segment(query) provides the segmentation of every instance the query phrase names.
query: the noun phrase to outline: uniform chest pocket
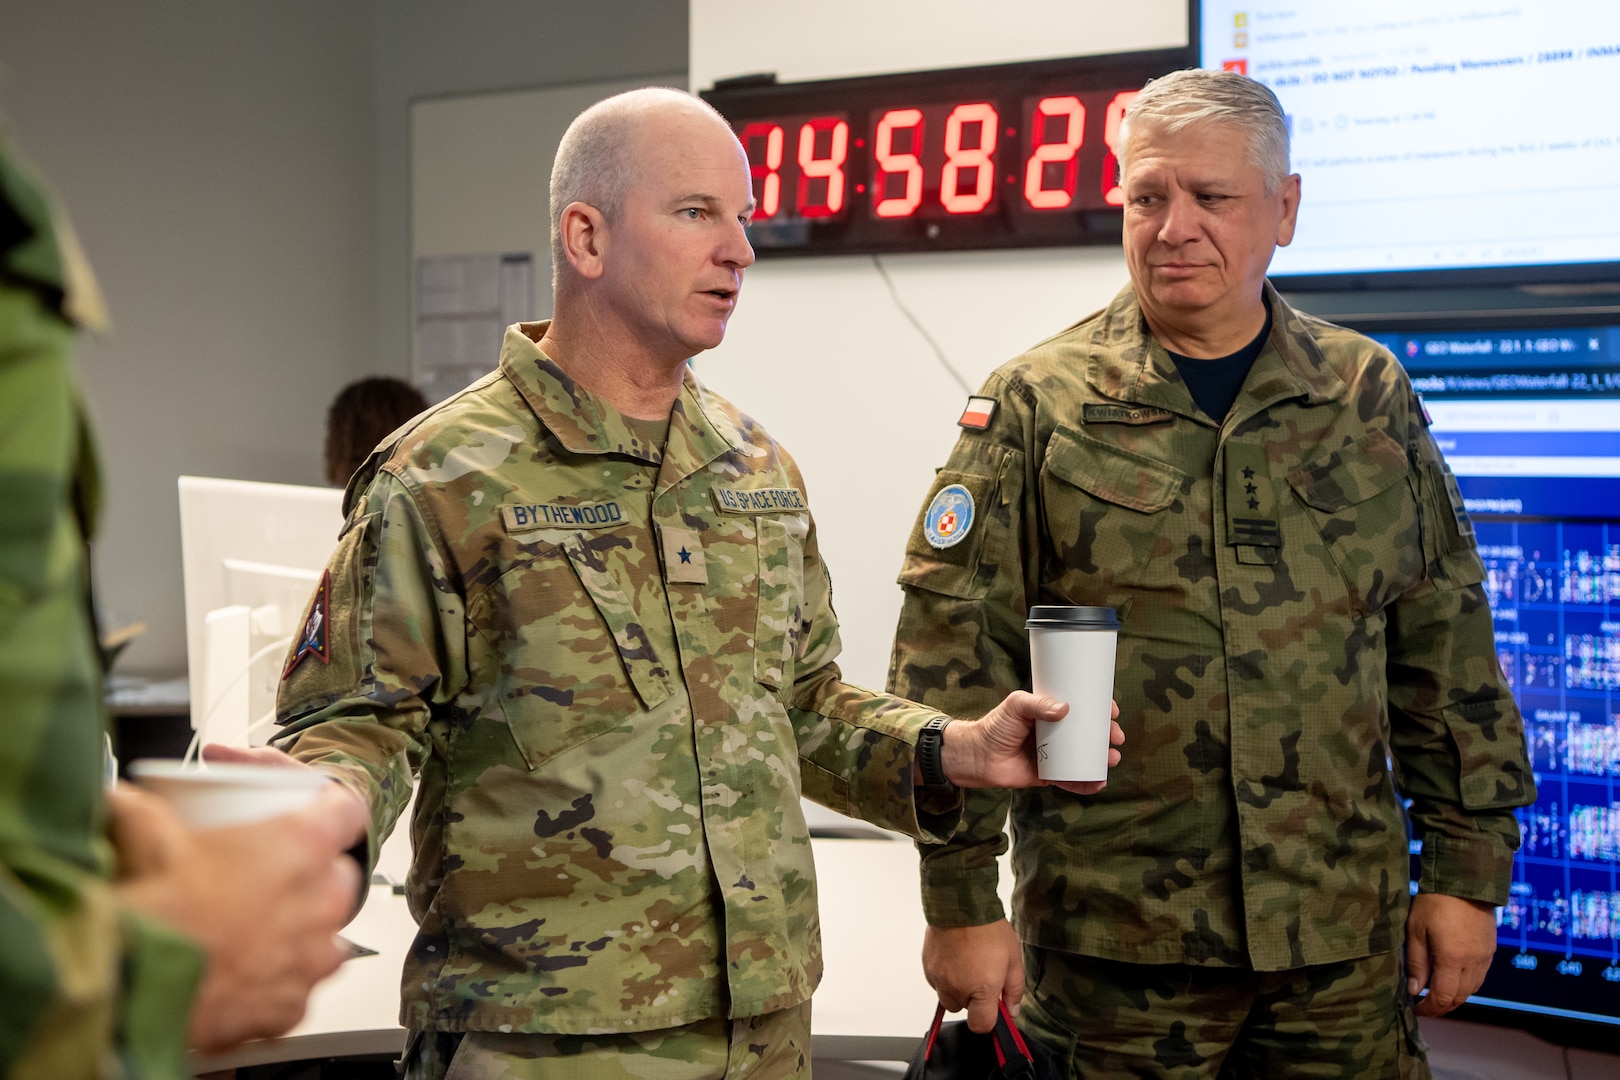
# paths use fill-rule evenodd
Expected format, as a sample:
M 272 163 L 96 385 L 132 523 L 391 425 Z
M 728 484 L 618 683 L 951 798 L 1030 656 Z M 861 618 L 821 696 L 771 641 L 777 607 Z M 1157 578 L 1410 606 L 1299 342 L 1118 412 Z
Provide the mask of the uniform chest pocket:
M 759 516 L 757 523 L 758 576 L 755 639 L 755 679 L 763 686 L 785 697 L 791 689 L 795 675 L 795 660 L 803 630 L 804 566 L 804 547 L 808 531 L 808 519 L 799 515 Z
M 1078 572 L 1105 588 L 1152 588 L 1169 583 L 1178 572 L 1174 561 L 1186 553 L 1190 525 L 1175 508 L 1186 486 L 1186 475 L 1172 466 L 1077 432 L 1059 428 L 1050 440 L 1039 477 L 1046 530 L 1065 580 Z M 1088 598 L 1075 595 L 1070 598 L 1081 603 Z
M 1402 446 L 1381 429 L 1373 432 L 1290 473 L 1287 480 L 1315 526 L 1324 545 L 1346 583 L 1354 609 L 1365 616 L 1380 610 L 1422 579 L 1424 564 L 1420 517 L 1407 456 Z
M 561 754 L 628 722 L 631 717 L 660 703 L 672 693 L 671 673 L 652 645 L 629 596 L 602 557 L 602 549 L 626 542 L 614 533 L 570 534 L 547 531 L 526 536 L 525 556 L 509 568 L 469 606 L 468 619 L 493 652 L 495 695 L 527 766 L 532 770 Z

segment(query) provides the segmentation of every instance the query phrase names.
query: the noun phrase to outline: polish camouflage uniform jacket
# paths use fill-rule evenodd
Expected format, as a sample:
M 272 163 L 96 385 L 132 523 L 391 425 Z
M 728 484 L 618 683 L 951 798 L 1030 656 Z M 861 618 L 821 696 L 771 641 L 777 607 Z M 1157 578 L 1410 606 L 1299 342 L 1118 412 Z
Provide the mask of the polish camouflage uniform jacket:
M 922 851 L 925 912 L 935 926 L 979 925 L 1001 917 L 996 862 L 1011 804 L 1015 921 L 1026 943 L 1135 963 L 1183 963 L 1283 970 L 1386 952 L 1402 943 L 1410 877 L 1405 797 L 1422 846 L 1421 889 L 1503 904 L 1520 835 L 1512 810 L 1534 798 L 1521 717 L 1501 673 L 1471 525 L 1406 376 L 1390 354 L 1364 337 L 1292 310 L 1267 286 L 1275 326 L 1226 419 L 1216 424 L 1196 407 L 1167 352 L 1150 337 L 1133 292 L 997 370 L 981 392 L 997 404 L 986 430 L 964 430 L 929 499 L 955 484 L 972 495 L 973 517 L 949 548 L 931 546 L 919 520 L 899 578 L 906 592 L 891 669 L 892 690 L 961 717 L 1030 682 L 1025 615 L 1037 603 L 1114 607 L 1122 620 L 1114 688 L 1128 745 L 1102 794 L 1080 799 L 1054 789 L 968 793 L 962 827 L 948 845 Z
M 404 970 L 402 1021 L 409 1029 L 585 1033 L 662 1029 L 713 1017 L 761 1015 L 807 1001 L 821 974 L 821 955 L 812 854 L 799 796 L 928 840 L 943 839 L 958 822 L 960 797 L 913 790 L 913 744 L 934 711 L 843 683 L 834 660 L 840 648 L 829 583 L 796 464 L 756 423 L 686 374 L 663 449 L 640 443 L 622 416 L 578 386 L 537 348 L 545 323 L 510 327 L 497 370 L 392 435 L 350 484 L 345 529 L 280 688 L 281 746 L 338 773 L 371 803 L 373 849 L 400 812 L 418 773 L 408 900 L 420 927 Z
M 76 329 L 101 324 L 100 300 L 71 236 L 53 213 L 44 191 L 0 145 L 0 1075 L 9 1078 L 174 1078 L 192 1075 L 184 1065 L 190 1006 L 203 961 L 199 949 L 172 930 L 123 908 L 110 883 L 113 859 L 105 841 L 102 791 L 107 726 L 86 585 L 86 542 L 96 514 L 98 484 L 93 447 L 69 360 Z

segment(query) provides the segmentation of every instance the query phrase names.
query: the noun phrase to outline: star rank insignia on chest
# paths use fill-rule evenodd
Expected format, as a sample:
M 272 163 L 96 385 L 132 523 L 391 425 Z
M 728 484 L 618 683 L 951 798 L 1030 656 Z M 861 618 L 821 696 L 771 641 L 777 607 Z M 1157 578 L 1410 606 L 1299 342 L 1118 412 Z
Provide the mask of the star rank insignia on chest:
M 707 584 L 708 580 L 704 553 L 699 532 L 690 529 L 660 526 L 659 530 L 666 581 L 673 583 Z
M 1263 447 L 1259 445 L 1228 442 L 1225 448 L 1225 504 L 1228 544 L 1235 546 L 1238 563 L 1261 564 L 1276 564 L 1282 540 L 1275 504 L 1275 494 Z
M 975 430 L 985 430 L 991 425 L 999 403 L 993 398 L 978 396 L 970 396 L 958 423 L 961 428 Z
M 329 637 L 330 615 L 330 573 L 328 569 L 322 575 L 306 615 L 295 647 L 283 671 L 282 680 L 286 680 L 306 657 L 313 655 L 324 665 L 330 663 Z

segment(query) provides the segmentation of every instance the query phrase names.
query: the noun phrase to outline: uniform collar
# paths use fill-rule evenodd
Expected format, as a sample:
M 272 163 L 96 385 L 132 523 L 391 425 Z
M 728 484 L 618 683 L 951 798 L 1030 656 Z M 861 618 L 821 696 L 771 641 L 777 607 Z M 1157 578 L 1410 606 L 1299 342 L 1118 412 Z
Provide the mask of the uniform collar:
M 1150 334 L 1132 285 L 1126 285 L 1103 312 L 1093 333 L 1087 378 L 1094 389 L 1115 400 L 1158 407 L 1186 416 L 1200 416 L 1166 349 Z M 1263 287 L 1272 312 L 1272 334 L 1253 366 L 1232 415 L 1256 413 L 1284 399 L 1304 398 L 1307 404 L 1319 404 L 1339 398 L 1346 390 L 1345 384 L 1327 363 L 1299 315 L 1286 304 L 1268 281 Z
M 507 328 L 500 356 L 500 368 L 534 412 L 538 420 L 569 452 L 579 454 L 622 454 L 657 465 L 666 454 L 698 468 L 725 453 L 745 447 L 744 439 L 688 367 L 683 377 L 683 386 L 672 411 L 666 448 L 648 448 L 636 441 L 620 412 L 582 387 L 540 349 L 537 343 L 544 336 L 549 321 L 519 323 Z

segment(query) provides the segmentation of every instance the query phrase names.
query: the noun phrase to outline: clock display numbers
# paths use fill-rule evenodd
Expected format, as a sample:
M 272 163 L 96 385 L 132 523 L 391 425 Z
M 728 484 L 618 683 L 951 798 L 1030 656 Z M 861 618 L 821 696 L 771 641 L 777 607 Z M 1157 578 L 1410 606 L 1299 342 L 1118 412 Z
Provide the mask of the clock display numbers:
M 1174 51 L 796 84 L 761 81 L 723 85 L 703 95 L 729 119 L 747 153 L 757 206 L 750 235 L 759 254 L 844 253 L 1116 242 L 1123 200 L 1115 151 L 1125 110 L 1146 79 L 1181 65 L 1182 53 Z

